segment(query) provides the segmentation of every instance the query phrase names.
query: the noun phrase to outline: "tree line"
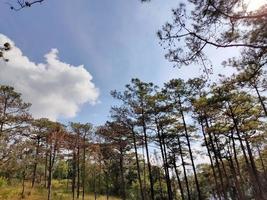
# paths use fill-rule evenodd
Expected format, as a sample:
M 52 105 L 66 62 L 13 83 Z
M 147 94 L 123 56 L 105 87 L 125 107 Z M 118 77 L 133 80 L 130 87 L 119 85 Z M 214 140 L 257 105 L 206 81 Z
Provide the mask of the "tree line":
M 66 191 L 72 192 L 72 199 L 85 199 L 85 194 L 93 193 L 96 200 L 100 194 L 106 195 L 107 200 L 112 195 L 123 199 L 160 200 L 165 199 L 169 200 L 176 199 L 188 200 L 199 199 L 251 199 L 262 200 L 267 199 L 267 176 L 266 119 L 267 115 L 266 100 L 267 83 L 266 78 L 266 21 L 266 5 L 256 12 L 248 11 L 243 0 L 220 1 L 204 0 L 189 0 L 191 7 L 184 4 L 173 10 L 173 21 L 166 23 L 158 33 L 161 44 L 167 49 L 166 58 L 176 66 L 197 64 L 204 66 L 203 70 L 208 76 L 211 72 L 209 60 L 205 52 L 206 47 L 225 48 L 238 47 L 241 53 L 240 57 L 227 60 L 223 64 L 234 68 L 236 73 L 229 77 L 220 75 L 220 80 L 213 84 L 202 77 L 187 80 L 177 79 L 170 80 L 161 87 L 133 78 L 123 91 L 112 91 L 111 95 L 121 103 L 111 108 L 109 121 L 101 126 L 94 126 L 89 123 L 70 123 L 66 125 L 46 119 L 33 119 L 29 112 L 30 104 L 23 101 L 20 94 L 10 86 L 0 85 L 0 177 L 10 183 L 15 179 L 22 184 L 21 198 L 25 196 L 25 184 L 30 182 L 32 187 L 42 187 L 47 189 L 47 200 L 52 199 L 53 179 L 66 181 Z M 18 7 L 10 5 L 13 10 L 25 8 L 43 1 L 18 1 Z M 6 43 L 0 48 L 0 59 L 6 61 L 5 52 L 10 50 L 10 44 Z M 204 157 L 206 162 L 198 163 Z M 236 9 L 241 6 L 241 10 Z
M 94 126 L 89 123 L 79 123 L 72 122 L 67 125 L 45 119 L 34 119 L 29 112 L 30 104 L 23 101 L 20 94 L 16 92 L 13 87 L 1 85 L 0 90 L 0 176 L 9 181 L 15 179 L 20 181 L 22 185 L 21 197 L 24 196 L 25 182 L 30 182 L 32 188 L 37 186 L 47 188 L 47 199 L 50 200 L 53 189 L 53 179 L 63 180 L 67 182 L 66 190 L 72 193 L 72 199 L 84 199 L 86 193 L 93 193 L 96 200 L 99 194 L 104 194 L 108 200 L 111 195 L 126 199 L 166 199 L 170 200 L 177 199 L 254 199 L 261 200 L 266 199 L 267 170 L 266 125 L 266 70 L 260 65 L 253 64 L 242 66 L 240 62 L 237 68 L 237 73 L 229 77 L 222 76 L 218 83 L 210 83 L 200 78 L 195 78 L 187 80 L 177 79 L 170 80 L 161 87 L 135 79 L 125 86 L 125 91 L 112 91 L 111 95 L 120 102 L 111 108 L 109 121 L 100 126 Z M 198 162 L 204 157 L 206 162 Z

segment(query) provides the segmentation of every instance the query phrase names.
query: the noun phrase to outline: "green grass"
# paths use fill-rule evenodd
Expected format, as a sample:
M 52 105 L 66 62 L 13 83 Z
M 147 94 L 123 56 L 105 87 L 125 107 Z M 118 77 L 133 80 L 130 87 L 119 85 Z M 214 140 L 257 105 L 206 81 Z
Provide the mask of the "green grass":
M 29 183 L 27 183 L 25 188 L 24 197 L 24 198 L 21 197 L 22 185 L 14 184 L 16 185 L 7 185 L 0 187 L 0 200 L 47 200 L 47 191 L 45 188 L 38 186 L 32 189 L 31 188 Z M 52 194 L 52 200 L 72 200 L 72 194 L 68 191 L 66 191 L 65 183 L 60 181 L 53 181 Z M 88 195 L 87 193 L 84 198 L 93 200 L 94 198 L 93 194 Z M 106 196 L 98 196 L 97 199 L 100 200 L 106 200 Z M 119 198 L 111 197 L 108 199 L 113 200 L 119 200 Z M 81 194 L 79 199 L 82 199 Z

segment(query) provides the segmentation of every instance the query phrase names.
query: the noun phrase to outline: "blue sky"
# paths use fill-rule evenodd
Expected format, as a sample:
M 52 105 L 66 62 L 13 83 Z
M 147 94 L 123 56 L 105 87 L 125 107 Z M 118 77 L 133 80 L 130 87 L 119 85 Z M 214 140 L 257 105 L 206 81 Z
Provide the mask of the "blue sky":
M 149 3 L 141 3 L 137 0 L 56 0 L 47 0 L 41 5 L 37 5 L 29 9 L 25 9 L 18 12 L 11 11 L 2 0 L 0 8 L 1 15 L 0 20 L 1 27 L 0 32 L 8 37 L 15 42 L 17 47 L 32 61 L 37 63 L 45 61 L 43 56 L 49 52 L 52 48 L 57 48 L 59 52 L 59 57 L 61 61 L 77 66 L 83 64 L 93 77 L 93 82 L 100 92 L 99 101 L 96 105 L 91 105 L 87 103 L 81 106 L 79 111 L 76 116 L 72 118 L 67 118 L 62 116 L 58 119 L 63 122 L 72 121 L 90 122 L 96 124 L 104 123 L 108 118 L 110 108 L 115 102 L 110 95 L 110 91 L 115 89 L 122 90 L 125 84 L 129 83 L 130 79 L 136 77 L 144 81 L 150 81 L 160 85 L 172 78 L 178 77 L 185 78 L 198 74 L 200 70 L 196 67 L 186 68 L 180 70 L 171 66 L 173 65 L 164 59 L 164 50 L 159 44 L 156 34 L 157 30 L 168 20 L 171 19 L 171 8 L 175 8 L 180 1 L 174 0 L 154 0 Z M 214 62 L 215 66 L 219 66 L 222 60 L 230 55 L 234 55 L 236 51 L 213 51 L 213 49 L 208 49 L 210 56 L 216 58 Z M 221 67 L 214 69 L 220 72 Z

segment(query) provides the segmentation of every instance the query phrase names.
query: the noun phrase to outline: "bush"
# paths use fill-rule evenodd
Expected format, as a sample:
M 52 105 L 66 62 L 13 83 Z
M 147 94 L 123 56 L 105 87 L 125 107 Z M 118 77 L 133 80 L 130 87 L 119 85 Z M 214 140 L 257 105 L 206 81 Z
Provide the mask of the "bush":
M 0 177 L 0 187 L 3 187 L 7 185 L 7 179 L 3 177 Z

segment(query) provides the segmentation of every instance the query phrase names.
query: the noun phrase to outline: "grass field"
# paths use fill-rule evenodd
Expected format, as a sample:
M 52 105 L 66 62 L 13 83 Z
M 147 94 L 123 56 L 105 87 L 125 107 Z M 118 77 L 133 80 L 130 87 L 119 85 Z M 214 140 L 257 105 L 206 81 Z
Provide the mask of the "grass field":
M 47 191 L 45 188 L 36 186 L 34 189 L 31 189 L 30 185 L 31 184 L 27 183 L 25 188 L 24 197 L 23 199 L 21 195 L 22 190 L 22 186 L 20 185 L 15 184 L 11 185 L 7 185 L 0 187 L 0 200 L 47 200 Z M 54 186 L 52 190 L 52 200 L 72 200 L 72 196 L 71 193 L 64 188 L 65 183 L 61 183 L 57 181 L 53 181 L 54 185 Z M 94 200 L 94 198 L 93 194 L 91 195 L 86 194 L 85 199 L 88 200 Z M 106 196 L 97 196 L 97 200 L 107 200 Z M 111 197 L 109 197 L 109 200 L 119 200 L 119 198 Z M 81 200 L 81 195 L 80 198 Z

